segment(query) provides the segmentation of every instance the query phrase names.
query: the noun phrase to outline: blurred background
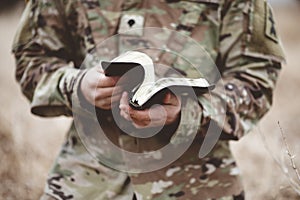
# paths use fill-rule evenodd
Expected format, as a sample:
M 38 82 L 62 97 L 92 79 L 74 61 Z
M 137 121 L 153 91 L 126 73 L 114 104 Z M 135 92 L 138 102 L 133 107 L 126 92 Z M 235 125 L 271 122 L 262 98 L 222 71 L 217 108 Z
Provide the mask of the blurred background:
M 300 182 L 291 166 L 281 134 L 280 129 L 277 123 L 279 120 L 292 155 L 296 165 L 300 168 L 300 94 L 299 90 L 300 82 L 300 71 L 298 63 L 300 59 L 300 27 L 298 22 L 300 15 L 300 0 L 269 0 L 274 9 L 276 22 L 284 45 L 288 63 L 284 65 L 275 93 L 274 104 L 271 110 L 263 119 L 257 128 L 238 142 L 232 142 L 232 149 L 240 166 L 248 200 L 291 199 L 300 199 Z M 20 89 L 14 78 L 14 60 L 10 50 L 14 35 L 25 3 L 21 0 L 0 0 L 0 34 L 1 38 L 0 55 L 0 89 L 1 93 L 0 106 L 0 200 L 13 200 L 17 199 L 32 200 L 38 199 L 42 192 L 48 171 L 58 152 L 70 123 L 70 119 L 62 117 L 58 118 L 41 118 L 31 115 L 28 102 L 21 93 Z

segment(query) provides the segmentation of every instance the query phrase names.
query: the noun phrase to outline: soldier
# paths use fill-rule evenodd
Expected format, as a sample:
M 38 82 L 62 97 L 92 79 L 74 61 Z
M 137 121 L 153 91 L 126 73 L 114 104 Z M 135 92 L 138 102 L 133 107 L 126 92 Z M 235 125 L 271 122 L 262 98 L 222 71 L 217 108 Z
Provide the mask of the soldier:
M 110 110 L 116 106 L 120 106 L 120 114 L 141 130 L 148 124 L 150 110 L 133 110 L 128 107 L 126 92 L 112 93 L 119 78 L 105 76 L 99 66 L 88 69 L 79 69 L 86 54 L 93 51 L 98 43 L 117 33 L 126 14 L 134 13 L 143 17 L 143 27 L 155 27 L 181 31 L 201 43 L 216 63 L 224 82 L 226 93 L 222 93 L 220 88 L 216 87 L 212 94 L 218 101 L 218 107 L 212 107 L 208 104 L 206 95 L 200 96 L 198 100 L 183 101 L 170 93 L 163 100 L 162 105 L 167 111 L 167 132 L 186 131 L 198 131 L 197 142 L 203 140 L 209 122 L 219 123 L 216 116 L 226 110 L 226 117 L 219 140 L 211 152 L 203 159 L 198 158 L 198 146 L 189 148 L 177 161 L 162 169 L 152 172 L 135 175 L 129 174 L 112 169 L 94 159 L 86 150 L 79 138 L 74 123 L 70 129 L 54 165 L 50 172 L 42 199 L 56 199 L 60 200 L 75 199 L 113 199 L 117 200 L 142 199 L 167 199 L 197 200 L 208 199 L 244 199 L 243 188 L 240 181 L 238 168 L 229 149 L 229 141 L 239 139 L 247 133 L 269 109 L 272 103 L 272 94 L 284 57 L 276 29 L 271 9 L 266 1 L 256 0 L 175 0 L 132 0 L 128 1 L 84 0 L 41 0 L 29 0 L 14 40 L 13 50 L 16 60 L 16 77 L 22 88 L 23 93 L 31 101 L 31 113 L 41 116 L 48 117 L 63 115 L 71 116 L 74 109 L 74 102 L 86 102 L 99 108 L 103 114 L 100 119 L 103 123 L 112 124 L 111 133 L 114 123 L 109 121 Z M 190 127 L 181 128 L 185 119 L 195 119 Z M 125 146 L 134 147 L 134 142 L 124 142 Z M 156 125 L 165 124 L 159 118 Z M 141 140 L 137 141 L 142 145 L 148 145 Z

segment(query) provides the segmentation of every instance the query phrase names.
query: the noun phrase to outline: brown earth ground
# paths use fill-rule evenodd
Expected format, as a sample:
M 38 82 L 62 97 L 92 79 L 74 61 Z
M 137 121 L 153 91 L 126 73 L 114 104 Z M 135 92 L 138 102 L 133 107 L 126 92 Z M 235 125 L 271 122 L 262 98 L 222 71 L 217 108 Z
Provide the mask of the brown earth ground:
M 274 106 L 261 122 L 258 128 L 238 142 L 232 143 L 232 148 L 240 166 L 248 200 L 290 199 L 292 200 L 300 198 L 289 184 L 289 180 L 294 180 L 298 183 L 298 187 L 300 191 L 300 180 L 296 179 L 295 173 L 290 167 L 289 161 L 286 157 L 285 151 L 277 122 L 280 121 L 292 152 L 296 155 L 295 160 L 300 169 L 300 137 L 299 133 L 300 125 L 300 95 L 299 91 L 300 79 L 299 67 L 300 53 L 300 28 L 299 24 L 300 10 L 300 5 L 296 2 L 288 5 L 274 6 L 278 26 L 285 48 L 288 62 L 283 68 L 275 93 Z M 0 33 L 1 37 L 0 56 L 0 89 L 1 93 L 0 106 L 0 200 L 38 199 L 43 189 L 47 173 L 59 149 L 71 120 L 63 117 L 52 119 L 39 118 L 30 114 L 28 102 L 22 95 L 18 85 L 14 79 L 14 61 L 10 52 L 10 48 L 15 30 L 20 19 L 22 8 L 18 7 L 12 11 L 0 13 Z M 278 160 L 281 166 L 288 170 L 289 176 L 288 179 L 272 157 Z

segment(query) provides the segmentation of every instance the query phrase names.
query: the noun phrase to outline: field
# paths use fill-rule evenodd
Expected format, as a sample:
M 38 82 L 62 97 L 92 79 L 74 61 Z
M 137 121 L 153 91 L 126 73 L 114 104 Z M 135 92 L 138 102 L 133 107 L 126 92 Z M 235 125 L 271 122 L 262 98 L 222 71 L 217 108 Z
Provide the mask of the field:
M 277 122 L 279 121 L 291 151 L 295 158 L 296 165 L 300 167 L 300 133 L 300 94 L 299 90 L 300 82 L 299 63 L 300 57 L 300 28 L 298 20 L 300 16 L 300 3 L 295 1 L 294 3 L 274 6 L 275 16 L 287 57 L 287 62 L 284 66 L 275 92 L 274 104 L 271 110 L 263 119 L 257 128 L 238 142 L 232 143 L 232 148 L 240 166 L 246 190 L 247 199 L 252 200 L 286 199 L 295 200 L 300 198 L 289 184 L 290 180 L 298 181 L 300 191 L 300 180 L 296 179 L 295 172 L 290 166 L 290 161 L 285 152 L 285 148 Z M 15 31 L 23 8 L 19 6 L 12 10 L 0 13 L 0 33 L 1 37 L 0 56 L 0 89 L 1 93 L 0 106 L 0 200 L 35 199 L 42 193 L 47 173 L 59 149 L 71 120 L 63 117 L 52 119 L 40 118 L 30 114 L 28 102 L 23 96 L 14 78 L 14 61 L 10 49 Z M 285 168 L 289 177 L 286 176 L 279 166 Z M 279 165 L 274 161 L 278 159 Z

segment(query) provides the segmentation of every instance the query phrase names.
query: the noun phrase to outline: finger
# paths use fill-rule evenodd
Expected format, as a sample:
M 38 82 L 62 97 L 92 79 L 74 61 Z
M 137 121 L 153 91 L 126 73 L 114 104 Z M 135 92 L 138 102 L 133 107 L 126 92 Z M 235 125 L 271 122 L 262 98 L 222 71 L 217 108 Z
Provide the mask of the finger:
M 119 86 L 115 86 L 117 87 L 114 87 L 114 89 L 112 93 L 112 96 L 120 96 L 120 99 L 124 90 L 123 87 Z
M 165 125 L 165 121 L 167 121 L 163 118 L 164 119 L 155 118 L 157 119 L 149 118 L 148 120 L 132 119 L 133 123 L 133 125 L 137 128 L 145 128 L 161 126 Z
M 150 121 L 149 110 L 149 109 L 142 110 L 138 110 L 132 109 L 130 106 L 128 110 L 130 116 L 133 120 L 140 121 Z
M 116 104 L 120 101 L 121 95 L 114 95 L 116 96 L 109 97 L 103 100 L 105 101 L 102 102 L 105 102 L 105 105 L 118 105 Z
M 96 92 L 95 96 L 95 100 L 100 100 L 104 98 L 110 97 L 115 95 L 119 95 L 122 91 L 124 89 L 120 86 L 116 86 L 116 87 L 99 88 L 96 89 L 95 94 Z
M 163 104 L 169 104 L 171 97 L 171 93 L 169 92 L 168 91 L 163 100 Z
M 132 120 L 128 114 L 129 113 L 124 110 L 121 110 L 120 113 L 120 115 L 124 118 L 129 121 L 133 121 Z
M 99 88 L 107 87 L 111 87 L 115 86 L 118 81 L 120 77 L 108 77 L 103 74 L 101 74 L 97 86 Z
M 95 105 L 100 108 L 111 108 L 112 106 L 112 104 L 117 105 L 117 104 L 119 101 L 121 97 L 121 95 L 117 95 L 115 96 L 109 97 L 100 99 L 100 100 L 95 101 Z
M 123 92 L 120 100 L 120 104 L 119 108 L 122 109 L 127 109 L 128 110 L 129 109 L 128 98 L 128 93 L 127 92 Z
M 149 115 L 151 119 L 151 121 L 155 122 L 158 121 L 165 121 L 167 117 L 167 112 L 165 108 L 165 106 L 160 105 L 156 105 L 158 106 L 152 107 L 149 111 Z
M 163 102 L 163 104 L 168 105 L 174 105 L 178 106 L 176 105 L 181 105 L 181 97 L 179 96 L 177 96 L 170 92 L 168 92 L 165 96 Z
M 110 98 L 106 98 L 104 99 L 103 99 L 95 101 L 95 106 L 101 108 L 102 109 L 107 108 L 111 108 L 111 102 L 110 104 L 111 100 Z
M 164 107 L 166 106 L 156 105 L 158 106 L 154 106 L 149 109 L 141 110 L 135 110 L 131 108 L 129 108 L 129 113 L 132 118 L 133 119 L 139 121 L 146 121 L 147 123 L 150 121 L 163 121 L 166 119 L 167 113 Z
M 150 109 L 150 113 L 151 123 L 149 126 L 164 126 L 172 123 L 177 119 L 178 119 L 180 111 L 180 106 L 168 105 L 160 105 Z
M 144 128 L 151 127 L 149 126 L 151 123 L 151 121 L 144 121 L 146 120 L 143 121 L 131 119 L 132 120 L 132 124 L 137 128 Z
M 95 67 L 95 70 L 99 73 L 104 74 L 104 71 L 101 65 L 99 65 Z
M 133 121 L 133 125 L 137 128 L 145 128 L 150 127 L 152 126 L 148 126 L 152 123 L 152 121 L 149 114 L 149 109 L 142 111 L 133 110 L 135 111 L 129 111 L 129 115 L 132 121 Z
M 115 95 L 111 97 L 111 104 L 115 104 L 119 102 L 121 98 L 121 94 L 117 94 L 119 95 Z
M 111 76 L 113 77 L 109 77 L 112 78 L 115 82 L 116 84 L 120 79 L 122 77 L 118 76 Z
M 131 117 L 129 115 L 129 109 L 128 98 L 128 94 L 127 92 L 123 92 L 121 97 L 120 102 L 119 109 L 120 107 L 120 114 L 121 116 L 129 121 L 132 121 Z
M 167 114 L 166 121 L 165 123 L 168 124 L 170 124 L 174 122 L 179 118 L 180 114 L 181 106 L 181 102 L 180 104 L 176 106 L 172 105 L 165 105 L 164 108 Z

